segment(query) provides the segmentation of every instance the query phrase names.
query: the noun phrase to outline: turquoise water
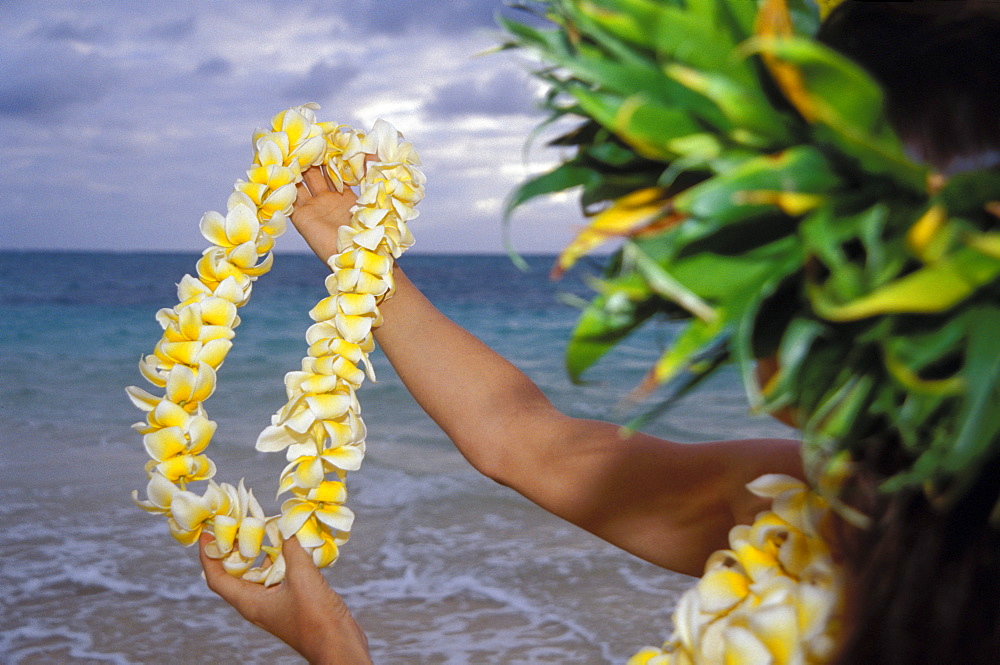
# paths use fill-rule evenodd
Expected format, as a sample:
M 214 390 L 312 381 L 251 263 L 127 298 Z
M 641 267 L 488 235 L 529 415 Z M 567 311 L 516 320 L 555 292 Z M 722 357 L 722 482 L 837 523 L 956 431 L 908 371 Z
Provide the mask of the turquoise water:
M 124 395 L 125 385 L 143 385 L 135 364 L 159 339 L 155 310 L 176 304 L 175 282 L 192 269 L 197 255 L 64 253 L 13 253 L 0 258 L 0 511 L 5 536 L 0 543 L 0 662 L 18 663 L 103 662 L 179 663 L 217 662 L 227 650 L 244 662 L 298 662 L 290 650 L 246 623 L 203 587 L 192 552 L 175 545 L 162 522 L 133 507 L 128 494 L 145 486 L 141 439 L 128 426 L 141 416 Z M 350 477 L 351 505 L 358 515 L 353 537 L 329 576 L 368 630 L 377 662 L 437 663 L 604 662 L 621 660 L 638 646 L 663 639 L 671 605 L 690 579 L 645 564 L 548 515 L 470 470 L 436 426 L 420 411 L 382 357 L 374 353 L 379 382 L 365 385 L 360 393 L 370 437 L 365 467 Z M 563 371 L 562 348 L 578 312 L 560 302 L 560 294 L 586 294 L 578 278 L 553 284 L 545 277 L 552 257 L 528 257 L 533 271 L 521 273 L 503 256 L 405 256 L 402 262 L 410 277 L 442 310 L 522 368 L 561 409 L 578 416 L 621 420 L 616 405 L 639 380 L 673 330 L 650 330 L 620 348 L 591 372 L 589 386 L 571 386 Z M 244 475 L 273 514 L 274 481 L 284 461 L 252 451 L 253 440 L 285 398 L 281 376 L 296 367 L 305 349 L 306 312 L 322 297 L 325 267 L 312 256 L 278 255 L 273 271 L 258 282 L 220 377 L 220 389 L 205 405 L 220 427 L 210 450 L 220 469 L 217 479 L 233 483 Z M 788 434 L 780 425 L 750 417 L 734 374 L 723 374 L 649 430 L 655 434 L 684 441 Z

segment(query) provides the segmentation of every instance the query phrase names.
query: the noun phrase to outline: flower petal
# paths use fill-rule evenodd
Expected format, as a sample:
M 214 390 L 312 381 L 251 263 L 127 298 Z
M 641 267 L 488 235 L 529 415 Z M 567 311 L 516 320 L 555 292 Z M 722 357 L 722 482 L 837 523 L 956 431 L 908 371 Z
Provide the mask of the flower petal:
M 348 508 L 344 506 L 334 505 L 326 505 L 316 509 L 315 514 L 318 520 L 332 529 L 339 531 L 350 531 L 355 517 L 354 513 Z
M 182 404 L 190 400 L 195 391 L 196 377 L 195 371 L 183 364 L 176 364 L 169 372 L 166 384 L 166 399 L 175 404 Z M 200 343 L 183 343 L 169 346 L 178 346 L 196 344 L 200 347 Z
M 228 515 L 216 515 L 213 521 L 213 530 L 216 540 L 216 545 L 220 554 L 224 556 L 228 554 L 233 548 L 240 523 L 236 518 Z
M 319 485 L 324 479 L 324 472 L 322 459 L 318 457 L 304 458 L 295 466 L 293 475 L 295 482 L 295 486 L 305 489 L 313 488 Z
M 296 439 L 289 435 L 288 430 L 280 425 L 268 425 L 260 434 L 257 438 L 257 444 L 253 447 L 262 452 L 269 453 L 275 453 L 283 450 L 294 443 L 298 443 Z
M 200 223 L 200 229 L 203 236 L 210 242 L 218 246 L 228 246 L 229 244 L 225 228 L 226 219 L 219 213 L 215 211 L 209 211 L 204 214 Z M 187 300 L 186 296 L 181 298 L 182 301 Z
M 186 426 L 191 416 L 182 408 L 176 404 L 166 399 L 161 399 L 151 413 L 151 422 L 161 427 L 178 426 L 182 427 Z
M 217 428 L 217 423 L 202 416 L 193 416 L 189 422 L 188 427 L 188 435 L 189 441 L 188 448 L 188 452 L 195 454 L 200 453 L 209 443 Z
M 336 481 L 325 481 L 318 487 L 312 490 L 307 494 L 310 501 L 326 503 L 343 503 L 347 497 L 346 487 L 343 483 Z
M 350 316 L 338 313 L 334 318 L 335 325 L 345 340 L 352 343 L 359 343 L 363 341 L 371 331 L 372 327 L 372 318 L 364 316 Z
M 186 452 L 187 441 L 183 431 L 179 426 L 172 426 L 146 434 L 143 438 L 143 444 L 149 456 L 158 461 L 162 461 Z
M 285 503 L 282 507 L 282 514 L 278 522 L 280 531 L 283 538 L 287 539 L 299 532 L 299 531 L 307 521 L 314 511 L 314 505 L 299 501 L 293 499 Z
M 338 296 L 338 307 L 341 312 L 346 315 L 361 315 L 373 313 L 376 307 L 375 297 L 369 294 L 360 294 L 346 293 Z
M 778 662 L 787 662 L 785 661 L 777 661 L 760 639 L 752 632 L 743 626 L 730 626 L 722 633 L 725 645 L 726 665 L 772 665 Z
M 170 508 L 173 518 L 182 529 L 190 531 L 200 527 L 206 521 L 214 517 L 207 501 L 202 497 L 187 490 L 178 490 L 173 496 Z
M 162 398 L 155 396 L 140 388 L 134 386 L 130 386 L 125 389 L 127 394 L 135 406 L 144 411 L 153 411 L 158 404 L 162 401 Z
M 254 559 L 259 555 L 261 546 L 265 532 L 265 525 L 264 520 L 253 517 L 246 517 L 242 521 L 239 527 L 238 536 L 237 540 L 240 554 L 248 559 Z
M 700 603 L 703 611 L 714 613 L 722 613 L 730 609 L 746 597 L 749 592 L 749 580 L 735 569 L 721 568 L 707 571 L 698 583 L 697 589 L 700 599 Z

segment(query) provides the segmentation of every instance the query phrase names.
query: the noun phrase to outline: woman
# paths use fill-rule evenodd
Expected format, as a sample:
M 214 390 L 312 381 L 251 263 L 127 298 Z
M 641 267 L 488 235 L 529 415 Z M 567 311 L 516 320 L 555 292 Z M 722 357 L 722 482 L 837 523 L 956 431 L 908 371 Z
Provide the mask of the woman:
M 673 570 L 699 576 L 710 554 L 727 547 L 727 535 L 735 525 L 751 523 L 771 502 L 748 491 L 746 485 L 766 473 L 806 478 L 797 442 L 780 440 L 726 441 L 689 446 L 637 433 L 623 437 L 617 425 L 568 417 L 558 412 L 523 374 L 436 310 L 396 267 L 397 294 L 383 305 L 385 324 L 375 332 L 377 341 L 409 390 L 475 468 L 555 514 L 648 561 Z M 907 489 L 888 495 L 872 489 L 908 462 L 891 427 L 857 455 L 843 500 L 871 521 L 864 529 L 839 520 L 831 544 L 846 573 L 845 603 L 836 663 L 993 662 L 1000 651 L 1000 533 L 987 522 L 1000 491 L 997 458 L 988 459 L 971 480 L 971 489 L 946 509 L 931 505 L 924 491 Z M 966 15 L 943 15 L 937 6 L 896 7 L 902 3 L 845 3 L 830 17 L 819 38 L 866 66 L 887 91 L 889 116 L 915 157 L 932 162 L 943 174 L 998 165 L 1000 105 L 995 85 L 984 90 L 975 71 L 992 66 L 983 81 L 1000 81 L 995 47 L 973 55 L 961 49 L 1000 43 L 1000 13 L 986 5 Z M 312 662 L 369 663 L 364 633 L 294 539 L 286 542 L 287 581 L 269 589 L 227 576 L 218 561 L 201 556 L 209 585 L 252 622 L 284 640 Z M 317 168 L 306 173 L 291 221 L 323 261 L 336 251 L 337 227 L 348 221 L 354 193 L 339 194 Z M 442 373 L 450 377 L 446 384 L 432 378 Z
M 513 488 L 545 509 L 652 563 L 688 574 L 699 575 L 708 554 L 726 545 L 726 535 L 733 524 L 749 522 L 768 503 L 745 489 L 746 484 L 766 472 L 803 475 L 796 441 L 779 440 L 725 441 L 690 446 L 636 433 L 624 439 L 618 425 L 568 417 L 556 410 L 535 385 L 515 367 L 439 312 L 396 267 L 396 294 L 381 307 L 385 321 L 375 334 L 377 341 L 410 392 L 476 469 L 499 483 Z M 288 583 L 267 589 L 226 575 L 218 561 L 202 556 L 209 585 L 253 622 L 280 637 L 314 662 L 311 654 L 338 653 L 345 632 L 354 644 L 364 639 L 340 601 L 296 542 L 287 542 Z M 337 226 L 347 223 L 355 195 L 348 189 L 341 195 L 316 167 L 305 174 L 292 222 L 323 261 L 336 251 Z M 306 642 L 321 637 L 323 644 L 314 651 Z M 446 383 L 434 378 L 442 374 L 452 377 Z

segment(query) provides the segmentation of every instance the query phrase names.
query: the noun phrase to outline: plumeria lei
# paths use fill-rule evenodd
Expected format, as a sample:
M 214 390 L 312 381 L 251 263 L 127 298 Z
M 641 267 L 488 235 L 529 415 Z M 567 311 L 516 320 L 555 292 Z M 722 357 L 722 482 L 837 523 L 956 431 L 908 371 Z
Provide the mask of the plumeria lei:
M 378 305 L 394 292 L 393 261 L 414 242 L 406 224 L 418 216 L 414 206 L 423 198 L 425 180 L 413 147 L 388 123 L 379 119 L 368 134 L 334 123 L 316 123 L 314 103 L 277 113 L 269 128 L 255 131 L 253 164 L 228 198 L 226 215 L 208 211 L 201 220 L 201 232 L 212 244 L 197 263 L 197 277 L 185 274 L 178 286 L 179 305 L 158 311 L 156 318 L 165 332 L 152 353 L 138 363 L 143 377 L 165 392 L 161 397 L 134 386 L 127 389 L 129 397 L 147 416 L 135 426 L 150 457 L 145 501 L 133 491 L 133 499 L 144 510 L 166 516 L 173 537 L 186 546 L 193 544 L 204 530 L 214 536 L 206 551 L 232 575 L 271 586 L 284 578 L 281 542 L 295 534 L 319 567 L 333 564 L 353 525 L 354 513 L 346 506 L 345 473 L 359 469 L 365 450 L 366 431 L 356 394 L 366 375 L 375 380 L 368 355 L 374 348 L 372 330 L 382 323 Z M 288 399 L 256 441 L 257 451 L 285 452 L 288 463 L 280 475 L 278 493 L 290 493 L 278 516 L 268 517 L 242 479 L 237 486 L 212 480 L 217 468 L 204 452 L 216 429 L 202 404 L 216 389 L 217 372 L 230 348 L 240 319 L 236 310 L 248 302 L 253 282 L 272 267 L 274 239 L 283 233 L 296 200 L 296 187 L 306 169 L 320 164 L 338 190 L 356 186 L 360 191 L 350 224 L 339 228 L 338 253 L 328 260 L 333 273 L 325 281 L 329 294 L 309 314 L 316 323 L 305 332 L 309 347 L 300 369 L 284 377 Z M 202 495 L 189 490 L 190 483 L 208 481 Z M 263 552 L 270 562 L 257 562 Z
M 755 495 L 772 500 L 772 508 L 759 514 L 752 525 L 737 525 L 729 532 L 730 549 L 717 551 L 708 559 L 703 577 L 683 595 L 673 616 L 674 634 L 660 647 L 645 647 L 635 654 L 626 665 L 694 665 L 698 663 L 768 663 L 774 665 L 820 665 L 831 661 L 839 636 L 843 575 L 832 555 L 824 531 L 828 530 L 831 514 L 825 501 L 800 481 L 782 474 L 767 474 L 750 483 L 747 488 Z

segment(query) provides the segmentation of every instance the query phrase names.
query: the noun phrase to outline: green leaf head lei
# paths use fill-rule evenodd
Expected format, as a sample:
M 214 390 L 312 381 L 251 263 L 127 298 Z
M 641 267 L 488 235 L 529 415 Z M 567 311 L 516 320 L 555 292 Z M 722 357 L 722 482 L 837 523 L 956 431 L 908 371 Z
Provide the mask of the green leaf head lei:
M 947 176 L 911 159 L 887 119 L 882 88 L 860 66 L 815 40 L 821 17 L 807 0 L 549 0 L 521 4 L 551 24 L 502 20 L 510 39 L 506 46 L 533 50 L 547 65 L 535 73 L 548 89 L 543 104 L 550 121 L 574 125 L 553 142 L 572 152 L 557 167 L 522 184 L 510 197 L 510 210 L 537 196 L 578 188 L 588 225 L 560 256 L 556 274 L 608 239 L 622 239 L 568 343 L 568 367 L 574 380 L 636 328 L 653 319 L 680 319 L 687 323 L 649 372 L 648 385 L 679 384 L 668 402 L 730 360 L 737 365 L 754 409 L 792 412 L 803 433 L 803 455 L 814 485 L 837 502 L 861 465 L 877 470 L 874 480 L 884 492 L 920 487 L 934 505 L 945 508 L 966 494 L 985 464 L 1000 454 L 1000 171 L 986 169 Z M 773 359 L 778 370 L 761 385 L 755 369 L 760 359 Z M 846 517 L 865 518 L 840 502 Z

